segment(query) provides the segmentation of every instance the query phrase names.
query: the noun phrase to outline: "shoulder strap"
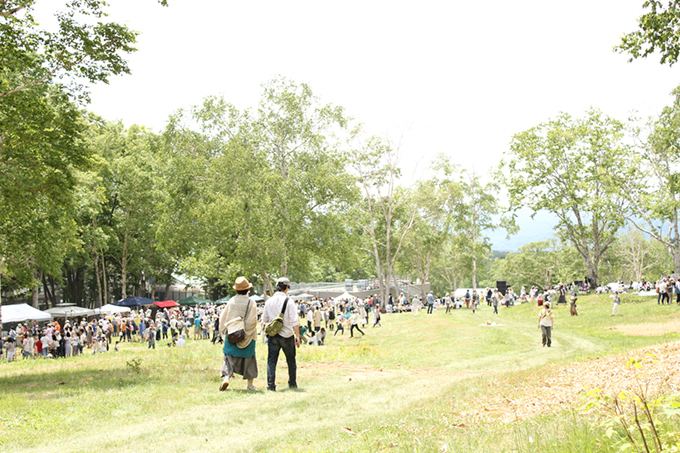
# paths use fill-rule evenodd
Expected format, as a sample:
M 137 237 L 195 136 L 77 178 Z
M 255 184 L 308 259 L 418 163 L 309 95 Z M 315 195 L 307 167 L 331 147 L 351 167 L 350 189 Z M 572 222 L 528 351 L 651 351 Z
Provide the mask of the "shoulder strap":
M 244 321 L 247 317 L 250 305 L 251 300 L 250 299 L 249 297 L 246 310 L 244 317 L 243 318 Z
M 286 298 L 281 312 L 282 316 L 285 312 L 289 298 L 287 296 Z

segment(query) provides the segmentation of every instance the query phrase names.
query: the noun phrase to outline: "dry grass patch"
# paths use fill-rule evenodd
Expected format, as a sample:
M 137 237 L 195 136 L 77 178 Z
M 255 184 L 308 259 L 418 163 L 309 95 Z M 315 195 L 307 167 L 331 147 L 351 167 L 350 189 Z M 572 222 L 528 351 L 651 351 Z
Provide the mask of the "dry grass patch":
M 661 336 L 680 332 L 680 320 L 674 320 L 674 321 L 659 323 L 646 323 L 630 325 L 625 325 L 610 327 L 609 330 L 613 330 L 621 332 L 626 335 L 635 336 Z
M 525 420 L 539 414 L 555 414 L 574 407 L 580 403 L 582 392 L 594 389 L 600 389 L 612 396 L 626 390 L 631 391 L 641 384 L 646 385 L 651 394 L 680 390 L 680 341 L 643 348 L 615 355 L 576 362 L 551 369 L 533 372 L 520 382 L 505 381 L 491 384 L 496 389 L 495 396 L 487 397 L 471 402 L 469 406 L 476 408 L 459 413 L 467 423 L 476 423 L 491 416 L 504 423 L 509 423 Z M 640 369 L 630 364 L 632 360 L 642 365 Z

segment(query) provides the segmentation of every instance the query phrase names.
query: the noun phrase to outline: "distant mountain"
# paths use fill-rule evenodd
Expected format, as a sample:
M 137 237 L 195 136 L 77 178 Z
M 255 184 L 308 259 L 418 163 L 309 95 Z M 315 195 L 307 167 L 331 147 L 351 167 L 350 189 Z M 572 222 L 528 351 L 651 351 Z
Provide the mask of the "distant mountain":
M 517 222 L 520 228 L 519 232 L 509 238 L 506 238 L 507 232 L 501 228 L 495 231 L 487 232 L 492 245 L 492 250 L 496 251 L 513 252 L 517 251 L 520 247 L 527 243 L 548 240 L 554 237 L 554 227 L 557 223 L 557 219 L 553 214 L 546 212 L 538 212 L 532 220 L 531 215 L 531 210 L 527 209 L 518 211 Z

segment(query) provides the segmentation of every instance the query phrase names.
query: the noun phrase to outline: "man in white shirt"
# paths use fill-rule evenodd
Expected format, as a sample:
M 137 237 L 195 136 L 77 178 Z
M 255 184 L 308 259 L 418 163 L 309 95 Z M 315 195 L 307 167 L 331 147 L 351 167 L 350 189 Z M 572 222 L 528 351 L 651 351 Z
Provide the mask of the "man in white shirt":
M 283 350 L 287 362 L 289 375 L 289 388 L 297 389 L 296 374 L 297 370 L 296 361 L 296 350 L 300 345 L 299 320 L 297 307 L 294 301 L 288 298 L 287 294 L 290 287 L 290 282 L 287 278 L 283 277 L 277 280 L 276 288 L 277 292 L 266 301 L 262 318 L 263 327 L 280 315 L 287 300 L 283 320 L 283 326 L 278 334 L 268 338 L 267 379 L 268 383 L 267 390 L 276 391 L 275 379 L 277 363 L 280 351 Z

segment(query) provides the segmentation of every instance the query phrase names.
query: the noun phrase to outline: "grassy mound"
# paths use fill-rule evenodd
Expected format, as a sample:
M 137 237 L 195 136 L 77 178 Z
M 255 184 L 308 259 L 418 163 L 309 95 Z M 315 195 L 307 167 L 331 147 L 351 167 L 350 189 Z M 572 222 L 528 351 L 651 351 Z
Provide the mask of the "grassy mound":
M 579 317 L 570 317 L 568 307 L 557 306 L 552 348 L 541 348 L 537 308 L 534 303 L 499 309 L 500 315 L 493 315 L 491 307 L 481 306 L 476 314 L 463 308 L 447 315 L 441 309 L 432 314 L 384 314 L 381 327 L 364 329 L 365 337 L 329 336 L 325 347 L 303 346 L 298 351 L 298 391 L 288 391 L 285 360 L 280 359 L 277 374 L 280 392 L 266 392 L 266 347 L 260 340 L 257 349 L 259 376 L 255 381 L 258 392 L 247 392 L 245 381 L 233 380 L 227 392 L 218 392 L 222 348 L 207 341 L 190 341 L 184 348 L 169 348 L 159 343 L 155 351 L 140 343 L 123 344 L 121 351 L 56 360 L 35 359 L 0 365 L 0 451 L 135 451 L 274 451 L 397 451 L 615 451 L 624 433 L 593 422 L 598 415 L 577 410 L 585 386 L 605 387 L 608 369 L 620 374 L 633 350 L 680 340 L 680 307 L 657 305 L 653 299 L 624 295 L 619 316 L 611 316 L 611 298 L 605 295 L 579 298 Z M 664 349 L 664 360 L 674 360 L 676 348 Z M 487 320 L 503 326 L 481 327 Z M 586 383 L 586 374 L 600 379 Z

